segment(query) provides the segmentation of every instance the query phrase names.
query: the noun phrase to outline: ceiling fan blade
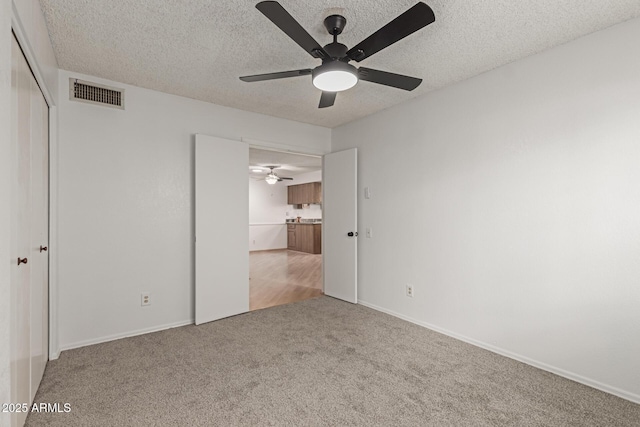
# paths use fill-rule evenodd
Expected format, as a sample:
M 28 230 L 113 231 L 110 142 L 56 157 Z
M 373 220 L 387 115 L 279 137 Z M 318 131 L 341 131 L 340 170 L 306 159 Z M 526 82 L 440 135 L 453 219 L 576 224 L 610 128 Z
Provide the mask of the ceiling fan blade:
M 422 79 L 412 77 L 368 68 L 360 67 L 358 70 L 358 79 L 380 84 L 410 91 L 421 85 Z
M 293 180 L 293 178 L 289 177 L 279 177 L 280 180 Z
M 247 82 L 252 82 L 268 80 L 285 78 L 301 76 L 308 75 L 312 73 L 312 69 L 303 69 L 299 70 L 287 71 L 282 72 L 270 73 L 240 77 L 240 80 Z
M 353 60 L 359 62 L 366 58 L 408 36 L 418 30 L 434 22 L 435 18 L 433 11 L 427 4 L 420 2 L 384 26 L 348 51 L 347 56 Z
M 260 11 L 286 34 L 312 56 L 316 58 L 324 58 L 329 56 L 324 50 L 310 34 L 276 1 L 261 1 L 255 7 Z
M 324 108 L 329 107 L 334 105 L 335 100 L 337 92 L 329 92 L 323 91 L 321 97 L 318 108 Z

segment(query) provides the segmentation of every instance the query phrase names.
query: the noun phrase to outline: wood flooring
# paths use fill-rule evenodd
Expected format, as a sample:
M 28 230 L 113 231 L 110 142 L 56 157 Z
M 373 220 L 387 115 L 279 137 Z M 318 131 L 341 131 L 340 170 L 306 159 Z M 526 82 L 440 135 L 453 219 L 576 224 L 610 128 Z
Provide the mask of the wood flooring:
M 250 311 L 304 300 L 317 297 L 322 295 L 322 255 L 306 253 L 284 249 L 280 250 L 260 251 L 250 252 Z

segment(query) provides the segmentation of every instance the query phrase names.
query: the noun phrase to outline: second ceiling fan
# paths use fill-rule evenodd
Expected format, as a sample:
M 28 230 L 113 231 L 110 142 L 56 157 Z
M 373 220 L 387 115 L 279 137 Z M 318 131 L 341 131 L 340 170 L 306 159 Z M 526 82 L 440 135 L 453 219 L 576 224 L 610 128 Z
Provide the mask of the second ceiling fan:
M 304 69 L 239 77 L 242 81 L 251 82 L 311 75 L 314 86 L 322 91 L 319 108 L 331 107 L 334 103 L 337 92 L 351 88 L 360 80 L 367 81 L 410 91 L 416 88 L 423 81 L 418 78 L 362 67 L 357 68 L 348 63 L 353 60 L 359 62 L 435 21 L 435 16 L 431 8 L 423 2 L 418 3 L 355 46 L 350 49 L 337 41 L 337 36 L 341 34 L 346 24 L 346 19 L 340 15 L 330 15 L 323 21 L 327 30 L 333 37 L 333 42 L 321 47 L 309 33 L 276 1 L 261 1 L 255 7 L 313 57 L 322 60 L 322 64 L 312 69 Z
M 293 178 L 289 177 L 282 177 L 277 174 L 274 170 L 280 168 L 280 166 L 268 166 L 266 167 L 270 169 L 270 171 L 265 178 L 265 181 L 269 184 L 273 185 L 277 182 L 285 180 L 293 180 Z

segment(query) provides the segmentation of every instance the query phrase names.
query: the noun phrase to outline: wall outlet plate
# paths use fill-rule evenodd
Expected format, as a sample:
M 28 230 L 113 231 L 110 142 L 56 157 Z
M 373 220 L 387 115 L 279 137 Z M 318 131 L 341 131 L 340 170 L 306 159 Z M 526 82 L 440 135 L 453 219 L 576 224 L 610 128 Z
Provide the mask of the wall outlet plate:
M 414 289 L 412 284 L 407 284 L 406 287 L 406 296 L 412 298 L 414 295 Z
M 149 292 L 142 292 L 141 295 L 141 306 L 147 306 L 151 305 L 151 293 Z

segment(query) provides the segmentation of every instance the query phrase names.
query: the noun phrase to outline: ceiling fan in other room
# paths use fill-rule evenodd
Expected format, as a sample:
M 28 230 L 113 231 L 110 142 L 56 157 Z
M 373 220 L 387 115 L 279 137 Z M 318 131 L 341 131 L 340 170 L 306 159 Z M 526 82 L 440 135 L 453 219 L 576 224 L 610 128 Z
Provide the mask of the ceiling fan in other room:
M 270 171 L 265 178 L 265 180 L 268 184 L 273 185 L 280 181 L 287 180 L 293 180 L 293 178 L 289 177 L 281 177 L 273 171 L 276 169 L 280 167 L 281 166 L 265 166 L 270 169 Z
M 340 15 L 331 15 L 324 19 L 324 26 L 333 38 L 333 42 L 321 47 L 309 33 L 276 1 L 261 1 L 255 7 L 313 57 L 322 60 L 322 64 L 312 69 L 304 69 L 239 77 L 242 81 L 251 82 L 311 75 L 313 85 L 322 91 L 319 108 L 331 107 L 335 102 L 336 93 L 353 87 L 360 80 L 367 81 L 410 91 L 419 86 L 423 79 L 363 67 L 357 68 L 348 63 L 352 60 L 359 62 L 404 38 L 435 21 L 435 16 L 431 8 L 423 2 L 419 2 L 361 42 L 350 49 L 337 41 L 337 36 L 341 34 L 346 24 L 346 18 Z

